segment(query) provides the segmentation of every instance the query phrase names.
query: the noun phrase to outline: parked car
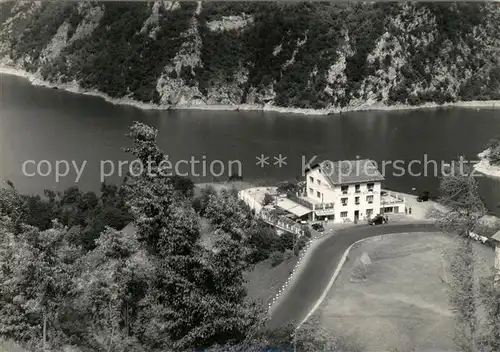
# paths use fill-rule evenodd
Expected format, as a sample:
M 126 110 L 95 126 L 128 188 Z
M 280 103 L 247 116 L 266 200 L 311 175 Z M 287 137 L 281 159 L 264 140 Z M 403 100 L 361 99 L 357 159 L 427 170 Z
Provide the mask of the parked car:
M 429 193 L 430 192 L 424 192 L 419 196 L 417 198 L 417 202 L 424 202 L 428 201 L 430 196 Z
M 324 232 L 324 228 L 322 224 L 320 223 L 315 223 L 310 226 L 315 230 L 319 232 Z
M 375 216 L 368 221 L 368 224 L 373 226 L 374 225 L 384 224 L 387 223 L 387 219 L 383 216 L 379 214 Z

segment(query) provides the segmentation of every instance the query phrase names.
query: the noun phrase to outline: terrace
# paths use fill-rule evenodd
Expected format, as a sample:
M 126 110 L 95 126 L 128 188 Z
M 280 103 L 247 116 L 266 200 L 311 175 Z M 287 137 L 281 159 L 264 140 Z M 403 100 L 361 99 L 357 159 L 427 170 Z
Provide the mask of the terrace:
M 308 197 L 300 196 L 289 196 L 288 200 L 289 199 L 294 202 L 299 204 L 311 210 L 317 211 L 318 210 L 333 210 L 334 206 L 334 203 L 322 203 L 314 199 Z
M 285 231 L 302 236 L 304 235 L 304 231 L 303 227 L 299 224 L 283 215 L 279 211 L 275 210 L 265 209 L 260 214 L 260 216 L 263 220 L 279 229 L 280 230 Z
M 381 204 L 384 205 L 390 205 L 404 203 L 405 201 L 405 197 L 395 192 L 384 190 L 382 190 L 381 195 Z
M 404 212 L 406 205 L 406 198 L 398 193 L 385 190 L 382 190 L 381 195 L 381 201 L 380 205 L 381 207 L 381 212 L 386 213 L 395 213 Z

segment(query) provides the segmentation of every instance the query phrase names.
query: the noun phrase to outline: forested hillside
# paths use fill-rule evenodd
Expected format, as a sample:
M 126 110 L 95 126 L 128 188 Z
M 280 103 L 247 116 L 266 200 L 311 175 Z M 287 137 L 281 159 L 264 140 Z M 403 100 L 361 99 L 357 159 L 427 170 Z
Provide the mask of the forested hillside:
M 493 3 L 354 3 L 350 4 L 316 3 L 166 2 L 83 2 L 9 1 L 0 3 L 0 56 L 2 64 L 24 69 L 54 83 L 77 83 L 82 89 L 97 90 L 115 98 L 127 98 L 164 105 L 227 105 L 244 104 L 323 109 L 344 107 L 351 108 L 364 104 L 382 103 L 386 105 L 500 99 L 500 5 Z
M 287 253 L 297 257 L 307 242 L 306 238 L 289 234 L 278 236 L 274 228 L 255 217 L 249 207 L 238 199 L 236 192 L 225 189 L 218 192 L 208 186 L 195 196 L 194 185 L 189 179 L 176 176 L 158 176 L 137 172 L 137 176 L 129 175 L 121 185 L 102 184 L 100 196 L 72 187 L 61 193 L 46 190 L 45 197 L 21 195 L 10 181 L 0 187 L 0 351 L 3 341 L 12 341 L 33 352 L 173 352 L 190 351 L 199 348 L 214 352 L 259 352 L 272 347 L 291 346 L 290 330 L 262 332 L 267 304 L 247 295 L 245 275 L 255 264 Z M 141 123 L 134 123 L 129 132 L 133 145 L 128 151 L 156 174 L 166 157 L 156 144 L 157 130 Z M 316 336 L 304 333 L 299 342 L 313 347 L 300 350 L 306 352 L 317 351 Z M 328 343 L 338 343 L 337 337 L 331 337 Z

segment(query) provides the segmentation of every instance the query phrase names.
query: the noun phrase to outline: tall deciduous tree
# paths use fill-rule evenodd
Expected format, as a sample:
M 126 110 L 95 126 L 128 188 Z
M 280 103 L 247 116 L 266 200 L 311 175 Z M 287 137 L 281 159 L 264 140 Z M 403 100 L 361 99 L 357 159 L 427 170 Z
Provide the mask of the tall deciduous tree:
M 209 196 L 209 200 L 205 212 L 205 216 L 210 220 L 213 225 L 227 233 L 239 241 L 246 237 L 245 232 L 252 224 L 254 221 L 253 217 L 250 212 L 242 206 L 236 194 L 230 190 L 222 189 L 219 194 L 213 194 Z
M 0 185 L 0 216 L 8 216 L 9 220 L 5 225 L 9 225 L 12 231 L 16 234 L 21 231 L 21 226 L 26 215 L 26 210 L 24 206 L 23 202 L 20 196 L 11 181 L 6 181 L 4 185 Z
M 469 167 L 463 163 L 461 158 L 459 162 L 453 164 L 441 179 L 439 189 L 439 197 L 438 202 L 442 207 L 433 209 L 429 212 L 428 216 L 436 221 L 436 224 L 447 231 L 452 231 L 457 233 L 463 237 L 468 237 L 469 233 L 478 225 L 479 221 L 486 213 L 486 209 L 478 193 L 478 184 Z
M 436 221 L 436 224 L 444 230 L 459 235 L 458 244 L 451 261 L 451 272 L 452 276 L 449 293 L 450 303 L 455 319 L 455 327 L 454 342 L 458 352 L 472 352 L 479 351 L 479 342 L 478 309 L 479 296 L 474 273 L 474 266 L 475 262 L 472 241 L 470 234 L 478 225 L 482 217 L 486 214 L 486 210 L 478 192 L 478 185 L 469 168 L 464 167 L 464 163 L 460 162 L 452 165 L 446 172 L 440 183 L 440 195 L 438 202 L 442 207 L 432 209 L 428 216 Z
M 118 352 L 133 351 L 138 351 L 138 343 L 132 335 L 131 328 L 138 313 L 137 303 L 147 285 L 148 280 L 154 278 L 154 268 L 146 252 L 142 249 L 134 232 L 128 233 L 107 228 L 96 242 L 96 248 L 85 255 L 79 263 L 80 274 L 75 283 L 75 288 L 73 292 L 76 298 L 72 307 L 74 314 L 85 317 L 86 321 L 80 323 L 85 326 L 83 340 L 96 351 L 114 351 Z
M 69 242 L 66 237 L 67 229 L 55 221 L 51 229 L 42 231 L 30 226 L 22 225 L 22 230 L 17 235 L 9 231 L 10 218 L 4 217 L 0 225 L 2 233 L 2 257 L 7 259 L 2 261 L 2 267 L 0 273 L 0 333 L 2 337 L 25 343 L 38 348 L 43 345 L 56 346 L 62 342 L 58 327 L 59 314 L 69 295 L 75 275 L 75 261 L 81 256 L 81 251 Z
M 131 128 L 130 136 L 133 141 L 133 147 L 126 149 L 142 163 L 143 167 L 147 166 L 147 171 L 133 170 L 127 182 L 128 199 L 137 229 L 138 241 L 146 246 L 155 263 L 156 274 L 140 304 L 140 311 L 135 330 L 142 341 L 152 350 L 169 349 L 180 351 L 189 348 L 210 346 L 215 343 L 224 343 L 230 338 L 242 339 L 257 321 L 251 311 L 247 312 L 244 300 L 245 296 L 241 279 L 242 269 L 239 263 L 238 243 L 224 243 L 216 253 L 207 253 L 199 244 L 200 234 L 198 216 L 183 192 L 176 191 L 171 177 L 162 172 L 162 163 L 166 158 L 156 144 L 157 131 L 150 127 L 136 122 Z

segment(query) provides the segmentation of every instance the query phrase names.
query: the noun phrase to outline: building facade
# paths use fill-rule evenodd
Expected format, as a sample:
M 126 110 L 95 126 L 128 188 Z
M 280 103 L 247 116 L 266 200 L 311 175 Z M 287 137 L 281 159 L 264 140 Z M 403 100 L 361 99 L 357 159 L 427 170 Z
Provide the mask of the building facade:
M 373 217 L 374 215 L 388 212 L 393 213 L 404 212 L 404 199 L 400 198 L 382 190 L 382 182 L 384 178 L 377 169 L 376 165 L 371 160 L 356 160 L 352 161 L 325 162 L 312 166 L 306 173 L 306 188 L 302 197 L 303 202 L 308 202 L 313 210 L 311 220 L 324 220 L 338 222 L 355 222 Z

